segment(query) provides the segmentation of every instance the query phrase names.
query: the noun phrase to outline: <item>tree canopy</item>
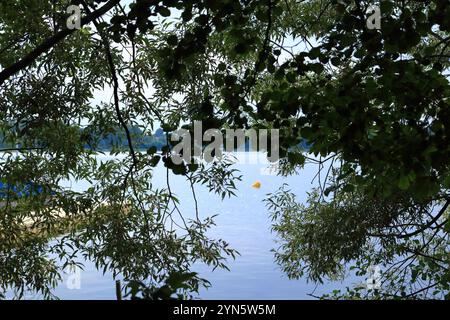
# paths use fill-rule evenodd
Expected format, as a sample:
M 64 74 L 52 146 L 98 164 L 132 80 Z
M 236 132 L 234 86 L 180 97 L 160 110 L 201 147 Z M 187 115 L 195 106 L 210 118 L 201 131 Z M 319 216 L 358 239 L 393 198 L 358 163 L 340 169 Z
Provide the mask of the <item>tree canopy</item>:
M 0 213 L 0 287 L 35 291 L 51 296 L 51 288 L 58 277 L 57 262 L 42 258 L 43 253 L 56 252 L 69 264 L 75 263 L 73 254 L 61 246 L 47 246 L 48 237 L 37 238 L 22 227 L 31 212 L 42 217 L 38 222 L 51 232 L 54 225 L 53 209 L 62 207 L 74 217 L 86 216 L 89 221 L 80 228 L 72 225 L 70 234 L 59 239 L 94 259 L 99 267 L 109 269 L 130 281 L 132 295 L 141 288 L 172 281 L 189 292 L 208 282 L 189 272 L 193 262 L 200 261 L 216 267 L 226 267 L 225 258 L 236 254 L 224 240 L 209 239 L 205 233 L 213 224 L 212 218 L 185 220 L 170 186 L 170 172 L 187 177 L 195 197 L 195 184 L 205 184 L 220 197 L 232 196 L 238 176 L 226 158 L 214 165 L 174 164 L 170 156 L 170 134 L 180 127 L 191 130 L 193 121 L 202 120 L 204 129 L 247 128 L 280 130 L 280 174 L 296 174 L 298 168 L 312 163 L 318 166 L 319 187 L 311 191 L 307 204 L 299 204 L 286 185 L 266 199 L 281 243 L 275 257 L 290 277 L 306 276 L 315 281 L 338 277 L 349 266 L 361 275 L 373 264 L 385 266 L 381 290 L 350 289 L 344 293 L 335 292 L 331 298 L 395 298 L 448 297 L 450 281 L 449 258 L 450 120 L 450 2 L 446 0 L 406 1 L 270 0 L 122 0 L 17 0 L 0 2 L 0 129 L 5 147 L 1 152 L 0 179 L 9 186 L 40 185 L 41 192 L 20 198 L 10 190 Z M 160 126 L 168 136 L 162 151 L 150 147 L 144 154 L 136 149 L 138 142 L 131 129 L 137 127 L 149 137 Z M 115 146 L 111 152 L 128 154 L 99 164 L 96 158 L 101 140 L 119 130 L 127 143 Z M 167 188 L 156 189 L 152 182 L 152 171 L 159 164 L 167 168 Z M 89 180 L 92 186 L 82 193 L 61 187 L 62 179 Z M 67 27 L 69 5 L 81 6 L 80 30 Z M 379 4 L 381 29 L 368 28 L 369 6 Z M 294 148 L 305 139 L 310 146 L 307 151 Z M 174 274 L 185 276 L 174 282 Z

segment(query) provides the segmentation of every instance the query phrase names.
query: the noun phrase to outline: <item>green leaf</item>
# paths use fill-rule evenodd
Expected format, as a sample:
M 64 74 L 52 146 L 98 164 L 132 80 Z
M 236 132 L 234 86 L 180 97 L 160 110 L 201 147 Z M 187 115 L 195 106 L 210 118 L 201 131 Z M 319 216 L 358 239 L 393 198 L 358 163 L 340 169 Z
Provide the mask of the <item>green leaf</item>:
M 171 14 L 171 10 L 166 7 L 161 7 L 163 6 L 160 7 L 159 6 L 157 10 L 160 15 L 164 17 L 169 17 Z
M 403 176 L 399 179 L 398 183 L 398 187 L 402 190 L 406 190 L 408 189 L 410 185 L 410 181 L 408 176 Z

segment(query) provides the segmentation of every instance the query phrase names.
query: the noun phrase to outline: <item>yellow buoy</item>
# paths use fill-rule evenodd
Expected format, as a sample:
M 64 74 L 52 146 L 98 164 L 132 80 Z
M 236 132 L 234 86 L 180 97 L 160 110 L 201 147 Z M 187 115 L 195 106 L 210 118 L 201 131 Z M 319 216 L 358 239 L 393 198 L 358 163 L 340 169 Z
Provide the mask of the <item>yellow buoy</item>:
M 261 182 L 257 181 L 253 183 L 252 186 L 254 188 L 259 189 L 261 186 Z

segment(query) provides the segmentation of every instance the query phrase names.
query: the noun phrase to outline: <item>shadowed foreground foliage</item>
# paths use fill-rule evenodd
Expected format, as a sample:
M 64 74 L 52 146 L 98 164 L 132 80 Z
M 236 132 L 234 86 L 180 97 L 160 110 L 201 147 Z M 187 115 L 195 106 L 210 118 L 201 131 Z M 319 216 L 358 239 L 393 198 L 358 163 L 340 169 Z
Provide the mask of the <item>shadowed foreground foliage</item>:
M 382 285 L 376 292 L 352 288 L 346 293 L 335 292 L 331 298 L 449 298 L 448 206 L 450 199 L 450 117 L 449 92 L 450 4 L 448 0 L 408 1 L 381 0 L 381 30 L 366 28 L 367 10 L 373 1 L 185 0 L 41 0 L 0 1 L 0 132 L 5 146 L 0 155 L 0 178 L 5 184 L 20 187 L 32 183 L 43 187 L 42 193 L 20 198 L 13 192 L 7 192 L 0 209 L 0 288 L 16 290 L 19 299 L 25 291 L 39 292 L 49 299 L 65 265 L 81 262 L 76 257 L 87 256 L 100 268 L 126 278 L 133 296 L 158 297 L 191 292 L 208 283 L 190 272 L 193 262 L 202 262 L 215 267 L 226 267 L 225 258 L 236 255 L 224 240 L 210 239 L 205 233 L 213 224 L 210 212 L 201 212 L 195 207 L 184 213 L 170 187 L 171 174 L 183 175 L 195 196 L 195 185 L 204 184 L 220 197 L 232 196 L 237 175 L 227 160 L 213 165 L 189 164 L 176 165 L 171 161 L 169 141 L 159 152 L 155 147 L 139 153 L 130 128 L 138 127 L 145 136 L 161 126 L 169 137 L 180 126 L 192 131 L 192 121 L 203 120 L 203 130 L 233 128 L 280 129 L 281 174 L 293 174 L 309 162 L 318 166 L 317 189 L 311 191 L 308 202 L 301 206 L 286 186 L 266 200 L 282 245 L 274 256 L 290 277 L 306 276 L 315 281 L 339 277 L 350 265 L 363 275 L 370 265 L 382 265 Z M 56 222 L 50 212 L 61 208 L 74 217 L 84 213 L 93 222 L 81 230 L 74 229 L 50 243 L 45 239 L 27 239 L 22 222 L 33 213 L 41 216 L 41 227 L 50 227 Z M 119 127 L 126 142 L 113 147 L 110 160 L 98 161 L 98 140 L 116 132 Z M 82 7 L 81 30 L 68 30 L 66 9 L 71 3 Z M 158 164 L 167 170 L 165 188 L 155 188 L 152 179 L 154 169 Z M 62 187 L 63 180 L 87 181 L 90 188 L 81 192 Z M 293 148 L 306 139 L 310 145 L 308 152 Z M 102 202 L 111 207 L 107 212 L 96 210 Z M 154 288 L 169 286 L 163 293 Z M 16 248 L 17 242 L 28 244 Z M 125 203 L 129 214 L 123 214 Z

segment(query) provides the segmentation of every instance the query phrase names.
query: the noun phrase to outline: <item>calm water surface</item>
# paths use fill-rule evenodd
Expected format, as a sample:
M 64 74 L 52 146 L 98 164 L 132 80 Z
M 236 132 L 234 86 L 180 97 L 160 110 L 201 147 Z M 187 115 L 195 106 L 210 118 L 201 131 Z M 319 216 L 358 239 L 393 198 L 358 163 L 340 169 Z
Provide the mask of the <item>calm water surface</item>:
M 297 194 L 299 201 L 305 201 L 307 193 L 313 185 L 312 181 L 318 167 L 311 165 L 300 172 L 298 176 L 285 178 L 271 175 L 263 175 L 260 171 L 268 166 L 264 164 L 237 164 L 236 168 L 240 170 L 243 177 L 241 182 L 237 183 L 237 196 L 223 201 L 215 195 L 209 193 L 207 189 L 201 186 L 196 186 L 196 192 L 199 204 L 199 210 L 201 218 L 217 214 L 216 220 L 217 226 L 211 230 L 210 236 L 228 241 L 233 248 L 239 251 L 241 255 L 234 260 L 229 260 L 228 265 L 231 271 L 221 270 L 213 270 L 203 265 L 197 265 L 195 271 L 212 283 L 212 288 L 200 290 L 199 298 L 204 299 L 309 299 L 308 293 L 320 294 L 329 292 L 335 289 L 344 287 L 343 283 L 337 282 L 318 286 L 303 279 L 297 280 L 289 280 L 274 262 L 272 249 L 276 247 L 276 236 L 270 231 L 271 223 L 268 213 L 262 201 L 268 193 L 276 191 L 283 183 L 288 183 L 293 191 Z M 85 262 L 85 267 L 81 274 L 81 289 L 68 289 L 66 283 L 61 283 L 54 293 L 62 299 L 115 299 L 115 283 L 110 273 L 104 275 L 89 262 Z M 186 215 L 193 214 L 194 204 L 190 188 L 183 177 L 171 176 L 171 188 L 181 201 L 182 210 Z M 155 170 L 154 183 L 163 187 L 165 183 L 165 170 L 162 166 Z M 81 189 L 86 186 L 81 183 L 71 182 L 71 187 L 75 189 Z M 261 188 L 257 189 L 250 187 L 256 181 L 261 181 Z M 345 285 L 353 283 L 348 281 Z

